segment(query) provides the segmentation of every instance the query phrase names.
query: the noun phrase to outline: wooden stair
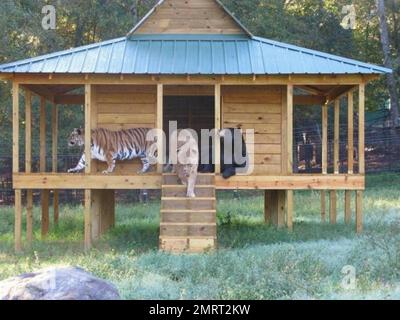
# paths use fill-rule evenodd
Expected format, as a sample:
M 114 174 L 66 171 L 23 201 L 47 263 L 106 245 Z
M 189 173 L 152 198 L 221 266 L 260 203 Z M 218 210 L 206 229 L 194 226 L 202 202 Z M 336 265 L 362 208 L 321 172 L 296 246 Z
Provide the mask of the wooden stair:
M 217 228 L 216 221 L 216 199 L 215 174 L 199 174 L 195 188 L 196 198 L 186 198 L 186 187 L 180 183 L 176 174 L 163 174 L 163 179 L 161 205 L 160 240 L 160 249 L 166 251 L 177 253 L 199 253 L 215 249 L 216 245 Z

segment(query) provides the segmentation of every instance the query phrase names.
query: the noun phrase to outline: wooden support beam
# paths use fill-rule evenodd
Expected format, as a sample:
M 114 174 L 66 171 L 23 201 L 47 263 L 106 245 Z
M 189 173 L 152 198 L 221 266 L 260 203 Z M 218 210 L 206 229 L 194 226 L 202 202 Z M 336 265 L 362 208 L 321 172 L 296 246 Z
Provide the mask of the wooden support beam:
M 359 133 L 358 141 L 359 169 L 359 174 L 365 174 L 365 84 L 360 84 L 359 87 L 359 97 L 358 120 L 358 131 L 359 129 L 358 135 Z
M 272 199 L 272 195 L 273 191 L 269 190 L 265 190 L 264 193 L 264 220 L 266 224 L 272 224 L 272 205 L 271 205 L 273 200 Z
M 221 85 L 216 83 L 215 88 L 215 94 L 214 92 L 215 100 L 215 128 L 216 132 L 215 143 L 215 173 L 218 174 L 221 172 L 221 147 L 220 142 L 219 133 L 221 129 Z
M 311 86 L 305 85 L 298 85 L 296 87 L 306 92 L 312 94 L 310 95 L 320 96 L 324 96 L 325 94 L 325 92 Z
M 92 211 L 92 191 L 88 189 L 85 192 L 84 213 L 84 247 L 85 251 L 89 251 L 92 247 L 92 236 L 91 225 L 92 219 L 91 215 Z
M 363 191 L 356 191 L 356 232 L 358 233 L 362 233 L 363 229 Z
M 46 172 L 46 100 L 44 97 L 40 97 L 40 135 L 40 172 Z
M 326 191 L 322 190 L 320 196 L 321 194 L 321 220 L 324 224 L 326 221 Z
M 293 173 L 293 85 L 288 84 L 287 89 L 287 109 L 286 113 L 287 119 L 287 136 L 286 134 L 287 140 L 287 164 L 286 162 L 287 169 L 287 173 L 289 174 Z
M 334 174 L 339 174 L 340 158 L 339 159 L 340 147 L 340 100 L 335 100 L 334 111 L 334 165 Z
M 91 217 L 91 235 L 92 241 L 97 241 L 104 234 L 115 225 L 115 190 L 92 190 Z
M 286 196 L 287 194 L 285 190 L 269 190 L 265 192 L 265 219 L 266 223 L 272 223 L 275 227 L 281 228 L 285 226 L 285 218 Z
M 292 190 L 288 190 L 287 193 L 287 197 L 286 201 L 287 201 L 286 207 L 287 215 L 286 221 L 288 230 L 292 232 L 293 230 L 293 217 L 294 199 L 294 191 Z
M 25 90 L 25 170 L 26 174 L 31 172 L 32 164 L 32 95 L 30 91 L 29 90 Z
M 91 84 L 86 84 L 85 87 L 85 158 L 86 162 L 85 171 L 86 174 L 90 174 L 91 172 L 92 159 L 91 158 L 91 123 L 92 109 L 91 111 L 92 103 L 92 88 Z
M 322 173 L 327 175 L 328 171 L 328 105 L 327 103 L 323 105 L 322 110 Z
M 150 85 L 157 83 L 161 83 L 171 85 L 183 85 L 187 84 L 196 85 L 211 85 L 223 83 L 225 85 L 242 85 L 246 84 L 255 85 L 286 85 L 291 82 L 294 86 L 305 85 L 357 85 L 362 82 L 372 81 L 379 78 L 379 75 L 291 75 L 290 78 L 286 75 L 257 76 L 256 81 L 254 81 L 252 76 L 241 75 L 237 76 L 226 76 L 222 77 L 201 75 L 197 76 L 191 76 L 189 80 L 186 75 L 176 76 L 129 75 L 124 75 L 123 79 L 118 75 L 108 75 L 90 75 L 90 81 L 93 85 L 104 84 L 109 85 L 113 84 Z M 35 84 L 52 85 L 60 84 L 65 85 L 84 85 L 88 81 L 84 75 L 77 75 L 53 74 L 53 78 L 50 80 L 48 74 L 16 74 L 13 79 L 22 84 L 27 84 L 31 85 Z
M 156 128 L 160 130 L 163 130 L 163 125 L 164 105 L 163 101 L 164 97 L 164 88 L 162 84 L 158 84 L 157 87 L 157 111 Z M 163 160 L 165 151 L 164 148 L 164 142 L 162 137 L 159 137 L 158 141 L 157 139 L 158 157 L 157 172 L 160 173 L 164 172 L 163 171 Z
M 66 95 L 58 95 L 54 97 L 54 102 L 55 104 L 66 105 L 84 105 L 85 103 L 85 96 L 83 95 L 73 95 L 68 94 Z
M 58 171 L 58 105 L 53 102 L 52 101 L 51 120 L 52 118 L 51 124 L 52 122 L 52 172 L 55 173 Z M 59 194 L 58 190 L 54 190 L 53 193 L 53 204 L 54 224 L 57 225 L 59 220 Z
M 26 238 L 29 248 L 32 244 L 33 240 L 33 190 L 27 190 L 26 209 Z
M 332 224 L 336 224 L 337 220 L 337 191 L 333 190 L 331 190 L 330 193 L 330 223 Z
M 19 120 L 20 122 L 19 115 L 19 85 L 17 82 L 13 82 L 13 173 L 18 173 L 19 171 Z
M 46 172 L 46 112 L 46 100 L 44 97 L 40 97 L 40 172 L 42 173 Z M 42 238 L 46 237 L 48 233 L 49 229 L 49 190 L 45 190 L 41 189 L 41 232 Z
M 349 92 L 348 97 L 348 147 L 347 145 L 348 151 L 348 174 L 353 174 L 354 172 L 354 97 L 353 92 Z
M 346 224 L 350 224 L 352 217 L 351 204 L 352 192 L 348 190 L 346 190 L 345 193 L 345 222 Z
M 15 224 L 14 228 L 15 246 L 15 251 L 19 253 L 22 249 L 22 199 L 21 190 L 16 188 L 15 193 Z
M 301 96 L 299 95 L 295 95 L 293 98 L 293 103 L 294 105 L 305 106 L 316 106 L 324 104 L 326 101 L 326 97 L 324 96 L 315 96 L 305 95 Z
M 25 172 L 29 174 L 32 170 L 32 94 L 29 90 L 25 89 Z M 32 244 L 33 240 L 33 191 L 30 189 L 28 189 L 26 195 L 26 238 L 29 248 Z

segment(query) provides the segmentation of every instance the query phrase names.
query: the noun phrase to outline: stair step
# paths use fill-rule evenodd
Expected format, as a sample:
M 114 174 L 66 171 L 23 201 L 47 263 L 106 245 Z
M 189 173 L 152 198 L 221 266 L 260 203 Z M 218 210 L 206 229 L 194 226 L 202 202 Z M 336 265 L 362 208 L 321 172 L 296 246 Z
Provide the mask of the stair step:
M 160 224 L 160 236 L 162 237 L 166 236 L 181 237 L 188 237 L 190 238 L 199 236 L 206 237 L 204 236 L 211 237 L 216 237 L 216 229 L 217 227 L 215 223 L 206 225 L 202 224 L 194 224 L 196 225 L 190 224 Z
M 161 210 L 161 223 L 216 223 L 217 219 L 216 218 L 216 210 L 178 210 L 171 209 L 167 210 Z
M 161 228 L 163 226 L 167 227 L 170 226 L 216 226 L 216 223 L 214 222 L 209 223 L 203 222 L 161 222 L 160 224 Z
M 204 253 L 204 252 L 216 249 L 216 237 L 195 237 L 191 238 L 183 237 L 160 237 L 160 249 L 173 253 L 180 253 L 184 252 L 197 253 Z
M 196 180 L 196 184 L 201 185 L 213 185 L 215 181 L 215 175 L 213 174 L 199 174 Z M 168 185 L 182 185 L 181 181 L 180 180 L 176 174 L 163 174 L 163 184 Z
M 163 186 L 162 187 L 162 197 L 186 197 L 187 191 L 187 187 L 183 185 L 165 185 Z M 209 185 L 198 185 L 195 187 L 195 191 L 196 197 L 202 197 L 200 198 L 209 197 L 215 197 L 215 186 Z
M 209 210 L 216 208 L 216 198 L 163 198 L 161 205 L 161 209 L 166 210 Z
M 202 198 L 196 197 L 192 198 L 188 197 L 163 197 L 162 196 L 161 201 L 187 201 L 191 202 L 204 201 L 210 200 L 214 201 L 217 199 L 214 197 L 200 197 Z

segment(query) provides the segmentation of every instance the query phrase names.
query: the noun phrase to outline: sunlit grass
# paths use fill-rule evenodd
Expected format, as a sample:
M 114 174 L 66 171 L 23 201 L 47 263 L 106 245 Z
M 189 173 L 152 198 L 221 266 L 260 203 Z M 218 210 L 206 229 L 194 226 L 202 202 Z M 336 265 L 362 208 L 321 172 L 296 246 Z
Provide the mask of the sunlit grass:
M 365 233 L 361 236 L 356 235 L 354 223 L 346 226 L 343 221 L 343 194 L 339 192 L 338 225 L 321 224 L 319 192 L 295 192 L 295 228 L 293 233 L 263 224 L 263 202 L 262 193 L 256 192 L 250 197 L 248 192 L 239 193 L 239 200 L 230 192 L 219 193 L 218 216 L 218 233 L 219 251 L 202 255 L 171 255 L 158 252 L 159 203 L 127 205 L 117 205 L 117 226 L 102 239 L 91 252 L 84 254 L 83 249 L 83 208 L 62 206 L 59 226 L 53 227 L 46 241 L 35 240 L 32 249 L 25 249 L 22 254 L 15 255 L 13 249 L 13 208 L 0 208 L 0 279 L 52 265 L 78 265 L 100 277 L 110 280 L 117 285 L 123 298 L 130 299 L 358 299 L 366 298 L 400 299 L 400 188 L 399 183 L 400 175 L 389 174 L 369 177 L 364 201 L 365 213 Z M 341 285 L 343 277 L 342 268 L 347 265 L 355 266 L 357 273 L 357 288 L 353 290 L 344 290 Z M 35 238 L 40 239 L 39 209 L 35 209 Z

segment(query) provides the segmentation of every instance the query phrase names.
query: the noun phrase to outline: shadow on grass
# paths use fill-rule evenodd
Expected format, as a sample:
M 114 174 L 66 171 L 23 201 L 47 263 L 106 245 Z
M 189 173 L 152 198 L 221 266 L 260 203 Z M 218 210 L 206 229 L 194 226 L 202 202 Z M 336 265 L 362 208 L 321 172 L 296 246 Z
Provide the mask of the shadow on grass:
M 242 248 L 254 245 L 269 245 L 281 243 L 290 243 L 326 240 L 352 239 L 356 236 L 353 225 L 348 225 L 342 224 L 332 225 L 314 222 L 301 222 L 295 223 L 294 232 L 289 232 L 286 228 L 278 229 L 274 226 L 270 226 L 260 223 L 254 223 L 241 222 L 230 225 L 222 225 L 218 227 L 218 241 L 220 248 Z

